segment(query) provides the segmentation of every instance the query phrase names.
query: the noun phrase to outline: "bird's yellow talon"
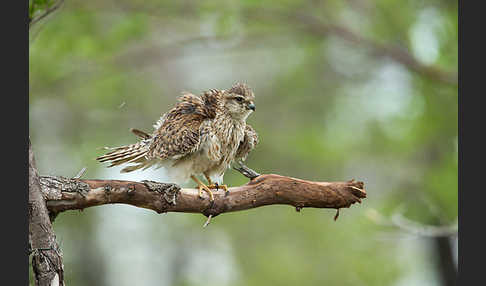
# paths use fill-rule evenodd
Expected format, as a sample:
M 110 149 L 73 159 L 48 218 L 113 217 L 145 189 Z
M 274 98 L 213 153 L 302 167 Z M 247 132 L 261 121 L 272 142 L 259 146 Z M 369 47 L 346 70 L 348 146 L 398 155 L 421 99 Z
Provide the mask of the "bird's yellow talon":
M 202 192 L 203 190 L 208 193 L 208 194 L 210 197 L 210 201 L 214 201 L 214 197 L 212 192 L 211 191 L 209 187 L 203 184 L 204 185 L 200 185 L 198 186 L 199 192 L 199 197 L 203 198 L 202 197 Z
M 207 186 L 193 175 L 190 177 L 198 184 L 198 188 L 199 192 L 198 194 L 202 199 L 202 192 L 203 190 L 208 193 L 209 197 L 210 197 L 210 201 L 214 201 L 214 197 L 213 194 L 208 186 Z
M 227 185 L 220 185 L 216 183 L 208 185 L 208 188 L 212 189 L 216 189 L 217 190 L 221 188 L 222 189 L 226 192 L 229 192 Z
M 229 191 L 227 185 L 219 185 L 219 184 L 215 182 L 213 183 L 209 176 L 205 173 L 204 174 L 208 182 L 208 188 L 213 189 L 219 190 L 219 188 L 220 188 L 224 189 L 225 193 L 228 193 Z

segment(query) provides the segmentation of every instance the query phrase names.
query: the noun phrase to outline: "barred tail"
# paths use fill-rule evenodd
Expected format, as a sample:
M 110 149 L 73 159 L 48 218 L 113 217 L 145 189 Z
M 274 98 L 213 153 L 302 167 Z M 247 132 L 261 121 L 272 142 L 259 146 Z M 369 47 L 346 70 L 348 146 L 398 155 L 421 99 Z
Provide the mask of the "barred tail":
M 149 149 L 148 146 L 149 140 L 144 140 L 130 145 L 113 148 L 108 148 L 114 150 L 104 155 L 100 156 L 95 159 L 101 162 L 105 162 L 107 161 L 111 163 L 108 167 L 112 167 L 126 163 L 136 163 L 136 165 L 126 167 L 120 171 L 123 172 L 130 172 L 138 169 L 143 167 L 147 168 L 154 164 L 152 161 L 147 159 L 146 155 Z

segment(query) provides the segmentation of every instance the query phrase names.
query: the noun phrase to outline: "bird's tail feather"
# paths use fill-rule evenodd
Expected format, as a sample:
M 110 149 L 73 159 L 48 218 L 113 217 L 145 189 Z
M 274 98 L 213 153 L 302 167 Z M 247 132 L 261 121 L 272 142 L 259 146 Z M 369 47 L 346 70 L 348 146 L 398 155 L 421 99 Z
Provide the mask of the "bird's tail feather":
M 130 172 L 144 167 L 147 168 L 154 164 L 151 160 L 147 160 L 146 155 L 149 149 L 148 146 L 149 140 L 143 140 L 134 144 L 118 147 L 107 149 L 113 150 L 106 154 L 95 158 L 100 162 L 108 162 L 112 163 L 107 167 L 111 167 L 127 163 L 136 163 L 136 165 L 126 167 L 120 171 L 123 172 Z

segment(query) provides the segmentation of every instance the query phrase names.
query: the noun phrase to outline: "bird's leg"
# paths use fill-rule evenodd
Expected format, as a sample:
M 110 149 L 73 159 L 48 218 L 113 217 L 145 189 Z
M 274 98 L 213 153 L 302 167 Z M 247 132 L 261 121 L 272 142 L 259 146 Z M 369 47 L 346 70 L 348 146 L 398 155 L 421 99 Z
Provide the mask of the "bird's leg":
M 219 190 L 217 189 L 222 188 L 225 192 L 229 192 L 227 185 L 220 185 L 216 182 L 213 183 L 209 176 L 205 173 L 204 172 L 204 176 L 205 176 L 207 180 L 209 185 L 207 186 L 211 189 L 214 189 Z
M 207 186 L 196 177 L 193 175 L 191 175 L 191 179 L 192 179 L 198 184 L 199 196 L 200 197 L 202 197 L 202 190 L 206 191 L 210 197 L 210 201 L 214 201 L 214 197 L 213 194 L 208 186 Z

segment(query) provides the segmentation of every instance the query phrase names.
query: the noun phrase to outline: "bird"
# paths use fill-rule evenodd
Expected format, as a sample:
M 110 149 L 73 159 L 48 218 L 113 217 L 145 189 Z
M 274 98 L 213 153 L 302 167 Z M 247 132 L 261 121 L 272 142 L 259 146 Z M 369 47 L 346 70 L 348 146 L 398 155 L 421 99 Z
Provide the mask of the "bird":
M 249 115 L 256 110 L 254 92 L 247 84 L 236 82 L 227 90 L 210 89 L 199 95 L 195 95 L 189 92 L 183 92 L 174 107 L 160 117 L 153 126 L 154 131 L 150 134 L 138 129 L 130 129 L 140 139 L 136 143 L 118 147 L 104 147 L 112 151 L 96 158 L 100 162 L 110 162 L 109 167 L 125 164 L 131 164 L 121 169 L 122 173 L 130 172 L 140 169 L 144 170 L 150 167 L 164 168 L 170 180 L 175 183 L 182 184 L 187 182 L 191 179 L 197 184 L 198 194 L 201 199 L 203 191 L 207 193 L 210 200 L 214 202 L 214 196 L 211 190 L 221 188 L 228 192 L 228 186 L 223 183 L 224 172 L 236 161 L 243 162 L 259 142 L 258 134 L 246 121 Z M 205 176 L 208 184 L 204 184 L 197 176 Z

